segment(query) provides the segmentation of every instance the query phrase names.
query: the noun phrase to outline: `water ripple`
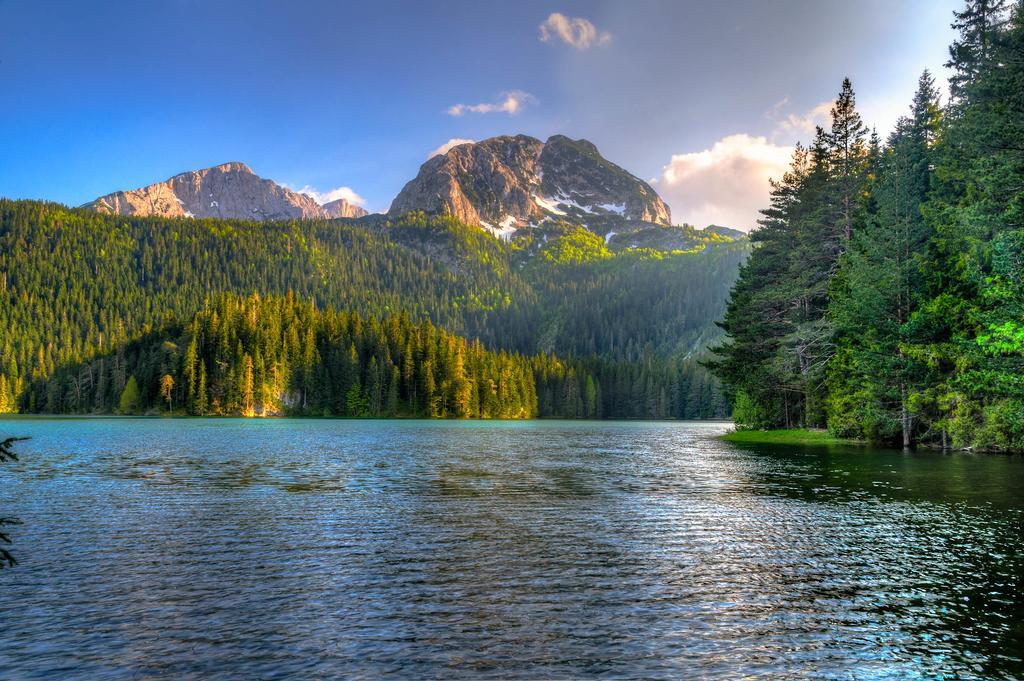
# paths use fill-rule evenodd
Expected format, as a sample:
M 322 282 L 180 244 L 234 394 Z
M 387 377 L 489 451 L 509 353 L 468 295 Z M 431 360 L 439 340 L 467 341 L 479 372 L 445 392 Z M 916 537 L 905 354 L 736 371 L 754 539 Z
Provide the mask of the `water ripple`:
M 295 677 L 516 678 L 636 677 L 909 678 L 957 677 L 1012 678 L 1024 676 L 1024 606 L 1022 540 L 1024 461 L 1014 458 L 837 449 L 741 448 L 712 439 L 725 425 L 688 423 L 432 423 L 428 422 L 72 420 L 20 419 L 0 422 L 1 429 L 31 436 L 20 462 L 4 470 L 4 512 L 25 521 L 14 530 L 19 568 L 0 573 L 0 675 L 12 678 L 291 678 Z

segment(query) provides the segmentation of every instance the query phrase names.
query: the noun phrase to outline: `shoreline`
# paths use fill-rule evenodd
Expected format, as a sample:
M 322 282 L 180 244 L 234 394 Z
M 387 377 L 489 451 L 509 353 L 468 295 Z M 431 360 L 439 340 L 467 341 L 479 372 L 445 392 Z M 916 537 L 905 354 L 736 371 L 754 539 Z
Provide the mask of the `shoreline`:
M 581 418 L 559 417 L 503 418 L 436 418 L 417 416 L 390 416 L 370 417 L 298 415 L 251 416 L 235 415 L 209 415 L 201 416 L 180 414 L 168 415 L 142 414 L 138 415 L 116 414 L 87 414 L 5 413 L 0 415 L 0 422 L 7 420 L 11 421 L 41 419 L 94 420 L 166 420 L 170 421 L 207 420 L 245 420 L 255 422 L 281 420 L 326 420 L 349 421 L 398 421 L 461 422 L 548 422 L 559 421 L 582 422 L 621 422 L 625 423 L 636 422 L 732 424 L 731 419 L 622 418 Z
M 738 444 L 802 446 L 840 446 L 885 449 L 903 451 L 899 446 L 882 443 L 874 443 L 864 440 L 832 437 L 825 429 L 773 429 L 771 430 L 734 430 L 717 436 L 717 440 Z M 912 452 L 926 452 L 995 455 L 1024 455 L 1024 451 L 996 449 L 983 449 L 968 447 L 955 448 L 951 447 L 944 449 L 939 446 L 925 443 L 919 443 L 908 449 Z
M 733 443 L 746 444 L 810 445 L 821 445 L 868 446 L 868 441 L 839 438 L 831 436 L 826 429 L 774 429 L 772 430 L 734 430 L 718 436 L 719 440 Z

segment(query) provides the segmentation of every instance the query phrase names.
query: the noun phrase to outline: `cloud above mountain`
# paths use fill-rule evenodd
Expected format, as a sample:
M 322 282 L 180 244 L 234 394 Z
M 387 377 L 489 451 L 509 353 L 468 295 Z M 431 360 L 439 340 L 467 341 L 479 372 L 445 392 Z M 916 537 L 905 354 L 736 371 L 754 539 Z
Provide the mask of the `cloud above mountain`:
M 673 155 L 660 176 L 653 181 L 654 186 L 672 207 L 673 215 L 677 220 L 703 227 L 709 224 L 718 224 L 748 231 L 756 226 L 760 209 L 768 205 L 771 178 L 780 179 L 790 165 L 793 147 L 773 144 L 766 137 L 743 134 L 734 134 L 716 141 L 710 148 L 700 151 Z
M 601 31 L 588 19 L 580 17 L 569 17 L 557 12 L 551 14 L 539 27 L 539 39 L 543 42 L 551 42 L 555 40 L 560 40 L 566 44 L 578 50 L 585 50 L 595 46 L 602 47 L 608 45 L 611 40 L 611 35 L 606 31 Z
M 536 103 L 537 99 L 530 93 L 517 90 L 502 92 L 498 101 L 474 104 L 459 103 L 451 106 L 447 111 L 449 115 L 458 117 L 468 113 L 486 114 L 491 113 L 506 113 L 510 115 L 515 115 L 521 112 L 524 107 Z
M 297 190 L 300 193 L 305 194 L 311 197 L 321 205 L 340 199 L 344 199 L 350 204 L 358 206 L 364 206 L 365 202 L 364 198 L 355 192 L 352 188 L 345 186 L 340 187 L 321 192 L 307 185 Z
M 771 179 L 779 180 L 790 167 L 795 142 L 801 141 L 806 145 L 811 141 L 818 125 L 828 129 L 831 124 L 831 101 L 825 101 L 803 111 L 794 111 L 789 98 L 785 97 L 764 112 L 764 118 L 772 122 L 772 129 L 768 137 L 739 133 L 723 137 L 704 150 L 673 155 L 658 177 L 652 183 L 672 207 L 673 215 L 679 220 L 702 227 L 712 223 L 748 231 L 756 227 L 760 209 L 768 207 Z
M 476 142 L 475 140 L 462 138 L 451 138 L 446 142 L 431 151 L 426 158 L 429 158 L 447 153 L 452 148 L 464 144 Z

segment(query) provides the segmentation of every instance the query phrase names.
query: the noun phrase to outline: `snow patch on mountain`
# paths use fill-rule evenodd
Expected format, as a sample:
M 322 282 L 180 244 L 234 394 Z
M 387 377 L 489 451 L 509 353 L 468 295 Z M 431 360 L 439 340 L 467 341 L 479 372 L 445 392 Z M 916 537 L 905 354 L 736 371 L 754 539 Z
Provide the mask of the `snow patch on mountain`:
M 577 202 L 563 192 L 559 191 L 558 195 L 555 197 L 557 202 L 561 206 L 567 206 L 588 214 L 593 214 L 594 212 L 591 207 L 582 205 Z
M 557 215 L 563 216 L 567 213 L 559 208 L 558 203 L 546 197 L 544 197 L 538 194 L 534 194 L 533 197 L 534 201 L 543 209 Z

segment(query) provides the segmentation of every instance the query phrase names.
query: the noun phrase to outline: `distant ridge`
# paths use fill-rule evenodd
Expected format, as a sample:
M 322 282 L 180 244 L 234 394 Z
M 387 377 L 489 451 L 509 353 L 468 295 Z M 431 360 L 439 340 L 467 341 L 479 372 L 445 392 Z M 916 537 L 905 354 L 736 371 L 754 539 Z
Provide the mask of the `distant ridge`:
M 300 219 L 326 219 L 340 217 L 360 217 L 367 214 L 365 210 L 341 198 L 321 206 L 311 196 L 294 191 L 255 174 L 249 166 L 240 162 L 229 162 L 209 168 L 181 173 L 166 180 L 137 189 L 112 193 L 98 198 L 84 206 L 102 213 L 145 216 L 248 219 L 259 220 Z
M 710 225 L 703 231 L 734 239 L 745 238 L 747 234 L 739 230 L 733 228 L 716 225 Z

